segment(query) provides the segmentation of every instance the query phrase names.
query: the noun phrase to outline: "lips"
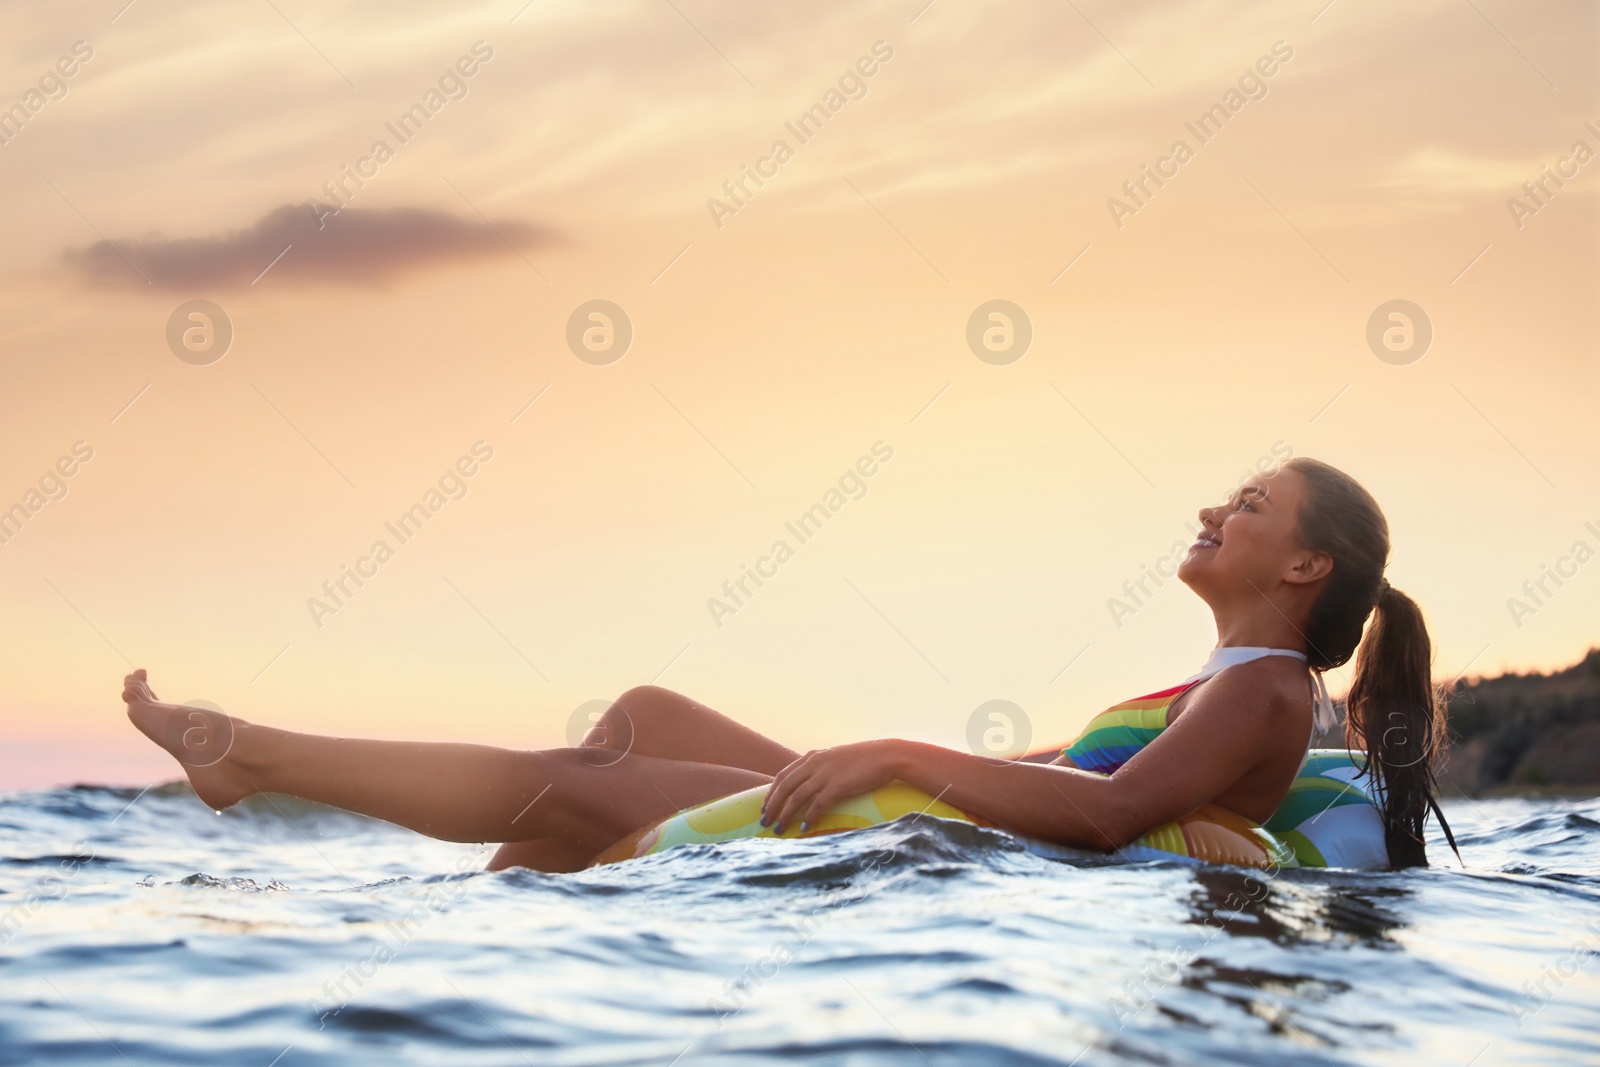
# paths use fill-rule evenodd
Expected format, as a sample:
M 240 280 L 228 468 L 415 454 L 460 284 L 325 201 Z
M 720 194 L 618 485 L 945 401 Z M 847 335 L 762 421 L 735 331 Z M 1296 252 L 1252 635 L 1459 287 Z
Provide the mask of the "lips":
M 1194 543 L 1191 547 L 1195 549 L 1213 549 L 1219 547 L 1222 543 L 1220 538 L 1210 531 L 1202 531 L 1198 536 Z

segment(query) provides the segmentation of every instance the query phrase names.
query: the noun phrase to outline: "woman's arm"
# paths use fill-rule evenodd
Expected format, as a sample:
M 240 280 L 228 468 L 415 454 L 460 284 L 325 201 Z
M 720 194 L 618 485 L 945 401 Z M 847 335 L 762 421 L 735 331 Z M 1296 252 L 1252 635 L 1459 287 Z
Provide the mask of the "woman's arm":
M 1295 722 L 1293 704 L 1252 672 L 1230 670 L 1196 690 L 1179 719 L 1109 778 L 1070 767 L 998 760 L 905 740 L 874 741 L 811 752 L 780 772 L 768 795 L 766 822 L 783 826 L 821 812 L 843 799 L 899 778 L 950 804 L 1019 834 L 1063 844 L 1109 850 L 1128 844 L 1149 829 L 1188 814 L 1217 797 L 1272 755 L 1277 733 Z

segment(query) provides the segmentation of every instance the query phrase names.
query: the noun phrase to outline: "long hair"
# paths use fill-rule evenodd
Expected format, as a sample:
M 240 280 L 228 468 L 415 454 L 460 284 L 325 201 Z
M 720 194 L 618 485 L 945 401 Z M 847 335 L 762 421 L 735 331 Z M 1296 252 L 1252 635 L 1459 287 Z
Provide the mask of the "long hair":
M 1305 635 L 1309 667 L 1325 671 L 1355 658 L 1354 676 L 1346 699 L 1346 744 L 1365 751 L 1382 814 L 1388 855 L 1394 868 L 1427 865 L 1423 828 L 1430 807 L 1437 813 L 1437 769 L 1446 738 L 1445 705 L 1431 679 L 1431 641 L 1419 606 L 1383 578 L 1390 547 L 1387 523 L 1374 498 L 1352 478 L 1330 465 L 1298 456 L 1282 465 L 1303 475 L 1310 490 L 1298 516 L 1298 534 L 1303 546 L 1332 556 L 1333 568 L 1307 620 Z

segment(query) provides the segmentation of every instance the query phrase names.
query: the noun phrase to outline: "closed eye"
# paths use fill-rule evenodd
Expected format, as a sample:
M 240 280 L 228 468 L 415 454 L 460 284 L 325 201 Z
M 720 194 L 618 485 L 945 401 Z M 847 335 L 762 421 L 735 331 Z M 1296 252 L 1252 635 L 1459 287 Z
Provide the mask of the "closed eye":
M 1237 491 L 1234 497 L 1235 502 L 1235 510 L 1244 510 L 1257 511 L 1256 504 L 1266 499 L 1266 492 L 1255 486 L 1246 486 Z

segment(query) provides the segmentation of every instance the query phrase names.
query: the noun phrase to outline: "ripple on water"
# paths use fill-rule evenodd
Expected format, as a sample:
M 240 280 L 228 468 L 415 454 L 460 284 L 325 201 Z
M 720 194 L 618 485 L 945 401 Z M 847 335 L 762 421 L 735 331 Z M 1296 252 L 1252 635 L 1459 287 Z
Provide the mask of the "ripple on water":
M 1600 948 L 1600 803 L 1547 798 L 1456 801 L 1446 807 L 1471 868 L 1461 871 L 1441 841 L 1429 841 L 1440 867 L 1408 872 L 1287 871 L 1277 875 L 1173 862 L 1132 866 L 1076 865 L 1039 858 L 1002 833 L 928 819 L 800 842 L 750 841 L 695 847 L 569 876 L 477 872 L 489 850 L 429 841 L 382 823 L 279 797 L 239 806 L 218 819 L 181 784 L 141 791 L 82 787 L 0 797 L 0 920 L 0 1064 L 216 1064 L 488 1063 L 499 1064 L 747 1063 L 932 1064 L 1467 1063 L 1489 1043 L 1483 1064 L 1600 1061 L 1600 956 L 1573 961 L 1574 944 Z M 1543 978 L 1547 994 L 1530 1001 L 1526 988 Z

